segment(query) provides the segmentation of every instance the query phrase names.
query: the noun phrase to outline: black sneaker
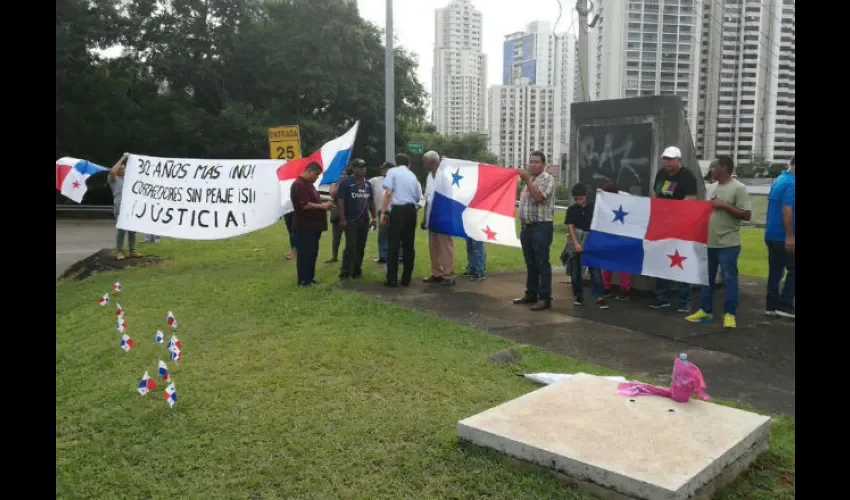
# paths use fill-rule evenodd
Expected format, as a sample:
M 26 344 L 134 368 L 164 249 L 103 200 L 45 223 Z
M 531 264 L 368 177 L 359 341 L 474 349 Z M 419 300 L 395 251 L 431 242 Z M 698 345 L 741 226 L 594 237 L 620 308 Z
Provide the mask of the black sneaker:
M 601 309 L 608 309 L 609 307 L 605 298 L 603 297 L 599 297 L 596 302 L 598 307 Z
M 443 278 L 441 282 L 441 285 L 446 286 L 451 286 L 455 285 L 455 279 L 453 278 Z
M 470 272 L 471 271 L 466 270 L 462 273 L 462 276 L 465 276 L 470 277 L 474 275 Z
M 610 290 L 605 290 L 602 296 L 602 298 L 609 299 L 612 297 L 612 292 L 611 294 Z
M 470 281 L 482 281 L 487 279 L 486 275 L 470 275 L 469 278 Z
M 669 308 L 671 304 L 670 303 L 669 301 L 664 301 L 656 300 L 656 301 L 652 303 L 649 307 L 653 309 L 656 309 Z
M 691 305 L 688 303 L 683 303 L 681 304 L 680 304 L 677 310 L 677 312 L 682 313 L 687 313 L 691 312 Z
M 443 281 L 443 279 L 444 278 L 437 276 L 432 275 L 428 277 L 423 279 L 423 283 L 439 283 Z
M 584 305 L 584 300 L 583 296 L 581 296 L 575 298 L 573 304 L 576 306 L 580 306 Z
M 387 259 L 378 258 L 374 259 L 374 262 L 378 264 L 384 264 L 388 261 L 385 260 Z
M 615 300 L 622 301 L 628 301 L 629 299 L 629 294 L 625 292 L 619 292 L 615 298 Z

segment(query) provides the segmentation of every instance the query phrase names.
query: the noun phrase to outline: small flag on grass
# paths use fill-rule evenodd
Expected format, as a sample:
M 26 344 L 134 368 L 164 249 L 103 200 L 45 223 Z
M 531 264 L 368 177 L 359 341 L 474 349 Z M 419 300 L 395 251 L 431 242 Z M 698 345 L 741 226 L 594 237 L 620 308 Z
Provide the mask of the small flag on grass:
M 164 390 L 164 398 L 169 403 L 169 407 L 173 407 L 177 401 L 177 395 L 175 386 L 173 382 Z
M 134 345 L 134 341 L 125 333 L 122 337 L 120 345 L 122 349 L 126 352 L 128 352 Z
M 168 371 L 167 366 L 163 360 L 159 360 L 158 365 L 158 373 L 161 378 L 166 382 L 170 382 L 171 380 L 170 375 Z
M 143 376 L 139 384 L 137 389 L 141 396 L 145 396 L 149 392 L 153 390 L 156 386 L 155 381 L 150 377 L 148 372 L 146 371 Z

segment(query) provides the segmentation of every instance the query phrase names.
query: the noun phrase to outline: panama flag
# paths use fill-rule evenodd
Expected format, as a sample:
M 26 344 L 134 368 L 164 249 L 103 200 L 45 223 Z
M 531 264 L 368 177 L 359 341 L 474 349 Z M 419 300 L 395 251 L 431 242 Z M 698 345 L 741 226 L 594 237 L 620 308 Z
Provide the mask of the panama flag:
M 166 383 L 171 381 L 171 379 L 168 371 L 167 366 L 163 360 L 159 360 L 158 365 L 158 373 L 161 378 L 163 378 Z
M 118 292 L 122 291 L 121 290 L 121 286 L 120 282 L 116 282 L 113 286 L 113 291 Z
M 291 186 L 295 179 L 301 175 L 308 164 L 315 161 L 324 169 L 316 182 L 316 186 L 324 184 L 331 184 L 337 182 L 348 164 L 354 144 L 359 124 L 359 120 L 344 134 L 326 143 L 318 150 L 307 157 L 285 162 L 277 171 L 281 192 L 281 201 L 284 214 L 292 212 L 293 208 L 290 198 Z
M 176 319 L 171 311 L 168 311 L 167 316 L 167 320 L 166 320 L 168 325 L 175 329 L 178 327 L 178 323 Z
M 178 349 L 182 349 L 182 344 L 179 340 L 176 335 L 173 335 L 167 345 L 167 350 L 171 351 L 175 348 Z
M 179 363 L 182 359 L 182 351 L 179 347 L 175 347 L 171 349 L 171 360 L 174 361 L 179 364 Z
M 124 315 L 124 311 L 120 304 L 121 303 L 116 303 L 116 308 L 115 315 L 119 317 L 123 317 Z
M 177 402 L 177 398 L 176 389 L 173 382 L 164 390 L 164 398 L 169 403 L 169 407 L 173 407 Z
M 426 216 L 429 230 L 439 233 L 491 243 L 515 247 L 522 247 L 516 234 L 515 205 L 518 176 L 518 170 L 462 160 L 443 158 L 434 180 L 434 194 L 428 205 Z
M 90 176 L 100 172 L 104 172 L 108 170 L 104 167 L 95 164 L 88 161 L 69 157 L 64 157 L 56 161 L 56 188 L 61 194 L 80 204 L 87 190 L 86 181 Z
M 156 383 L 150 376 L 146 370 L 139 384 L 137 389 L 139 393 L 143 396 L 147 394 L 147 392 L 152 391 L 156 387 Z
M 117 321 L 117 330 L 122 333 L 126 330 L 127 324 L 127 323 L 123 315 L 122 316 L 118 316 Z
M 596 197 L 591 229 L 583 246 L 582 265 L 601 269 L 662 278 L 679 282 L 708 285 L 707 246 L 709 220 L 713 209 L 709 201 L 654 199 L 601 192 Z
M 102 306 L 104 306 L 108 304 L 110 299 L 109 300 L 109 295 L 107 292 L 103 297 L 98 300 L 98 304 Z
M 126 352 L 128 352 L 133 346 L 134 348 L 134 341 L 125 333 L 122 337 L 120 345 L 122 349 Z
M 164 335 L 162 331 L 157 330 L 155 340 L 155 342 L 159 344 L 163 344 L 164 342 Z

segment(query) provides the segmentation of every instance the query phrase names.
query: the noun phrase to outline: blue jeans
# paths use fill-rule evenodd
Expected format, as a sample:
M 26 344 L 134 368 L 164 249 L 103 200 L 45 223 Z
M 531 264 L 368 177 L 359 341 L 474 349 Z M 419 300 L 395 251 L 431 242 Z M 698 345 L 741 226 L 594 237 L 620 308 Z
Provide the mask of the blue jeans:
M 724 312 L 733 316 L 737 314 L 739 286 L 737 262 L 741 250 L 741 246 L 722 248 L 707 248 L 709 285 L 702 288 L 700 298 L 700 308 L 707 313 L 713 313 L 713 296 L 715 288 L 716 277 L 719 265 L 724 285 Z
M 467 272 L 473 276 L 486 276 L 486 255 L 484 242 L 473 240 L 467 237 L 466 241 L 467 261 Z
M 296 247 L 298 250 L 296 261 L 298 284 L 303 286 L 311 284 L 315 279 L 316 261 L 318 257 L 319 247 L 319 242 L 321 235 L 321 231 L 309 229 L 295 229 Z
M 571 274 L 571 284 L 574 297 L 578 298 L 583 296 L 583 281 L 581 260 L 581 253 L 572 258 L 576 261 L 571 266 L 570 270 Z M 600 269 L 589 267 L 588 269 L 590 276 L 592 297 L 599 298 L 604 295 L 604 288 Z
M 657 302 L 666 303 L 670 303 L 670 285 L 672 281 L 660 278 L 656 278 L 655 283 L 655 294 Z M 678 283 L 679 304 L 681 308 L 689 308 L 691 301 L 691 285 L 688 283 Z
M 378 210 L 377 214 L 378 228 L 378 255 L 379 259 L 383 260 L 387 260 L 388 250 L 388 225 L 381 225 L 380 222 L 382 219 L 382 212 Z
M 787 252 L 783 241 L 766 241 L 768 252 L 768 264 L 769 268 L 767 286 L 766 311 L 774 311 L 779 309 L 789 312 L 794 311 L 795 289 L 795 255 Z M 780 284 L 784 273 L 785 281 L 780 294 Z
M 522 227 L 520 234 L 520 240 L 527 269 L 526 297 L 534 297 L 543 301 L 551 300 L 552 286 L 552 276 L 550 260 L 550 248 L 553 240 L 554 226 L 550 221 Z

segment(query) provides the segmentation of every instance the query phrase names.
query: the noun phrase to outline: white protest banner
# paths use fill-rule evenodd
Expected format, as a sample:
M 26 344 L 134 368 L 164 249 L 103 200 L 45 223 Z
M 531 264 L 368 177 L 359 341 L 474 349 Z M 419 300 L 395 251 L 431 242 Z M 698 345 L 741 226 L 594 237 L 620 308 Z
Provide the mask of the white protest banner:
M 279 160 L 225 160 L 166 158 L 136 155 L 130 155 L 126 167 L 120 212 L 116 225 L 119 229 L 182 239 L 203 240 L 225 239 L 259 230 L 278 222 L 283 214 L 279 184 L 276 172 L 283 162 Z

